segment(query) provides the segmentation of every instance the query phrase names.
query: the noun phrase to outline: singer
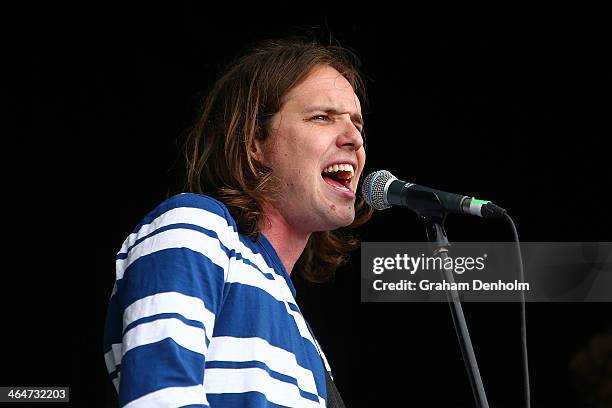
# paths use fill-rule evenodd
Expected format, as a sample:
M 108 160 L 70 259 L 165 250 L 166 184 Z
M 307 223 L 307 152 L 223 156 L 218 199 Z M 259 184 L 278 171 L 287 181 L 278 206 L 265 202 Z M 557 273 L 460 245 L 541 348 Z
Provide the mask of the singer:
M 200 407 L 311 407 L 344 406 L 330 378 L 331 370 L 320 347 L 298 307 L 290 274 L 297 272 L 313 283 L 328 280 L 359 243 L 349 230 L 368 221 L 372 209 L 355 195 L 365 161 L 361 104 L 365 102 L 365 91 L 355 55 L 340 46 L 325 46 L 309 40 L 288 39 L 261 43 L 233 62 L 208 93 L 201 108 L 201 114 L 186 143 L 187 178 L 186 193 L 173 196 L 153 209 L 126 239 L 116 257 L 116 280 L 108 307 L 104 343 L 105 361 L 121 407 L 189 406 Z

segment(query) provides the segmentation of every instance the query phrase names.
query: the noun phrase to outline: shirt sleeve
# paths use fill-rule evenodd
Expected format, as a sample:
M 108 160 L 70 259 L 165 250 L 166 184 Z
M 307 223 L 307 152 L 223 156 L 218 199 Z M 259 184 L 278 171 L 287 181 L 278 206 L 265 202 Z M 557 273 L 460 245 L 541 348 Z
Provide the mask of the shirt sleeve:
M 116 267 L 117 278 L 110 302 L 105 333 L 105 358 L 109 372 L 118 393 L 120 407 L 178 407 L 182 406 L 209 407 L 203 387 L 207 350 L 222 300 L 229 261 L 229 252 L 219 240 L 214 226 L 219 224 L 219 215 L 204 208 L 178 205 L 166 205 L 154 214 L 129 237 L 117 256 Z

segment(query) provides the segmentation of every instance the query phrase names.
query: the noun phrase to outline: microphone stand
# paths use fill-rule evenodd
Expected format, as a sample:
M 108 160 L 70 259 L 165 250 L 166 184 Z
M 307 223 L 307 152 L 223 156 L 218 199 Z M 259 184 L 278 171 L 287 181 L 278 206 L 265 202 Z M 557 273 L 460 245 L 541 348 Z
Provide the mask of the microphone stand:
M 471 341 L 458 292 L 454 289 L 446 291 L 452 318 L 459 342 L 463 358 L 469 378 L 477 408 L 488 408 L 489 406 Z M 443 208 L 439 199 L 435 193 L 422 192 L 422 200 L 417 213 L 425 227 L 428 240 L 431 244 L 434 256 L 441 257 L 443 266 L 448 256 L 448 247 L 450 246 L 444 226 L 447 213 Z M 451 284 L 455 282 L 452 270 L 444 267 L 442 273 L 445 280 Z

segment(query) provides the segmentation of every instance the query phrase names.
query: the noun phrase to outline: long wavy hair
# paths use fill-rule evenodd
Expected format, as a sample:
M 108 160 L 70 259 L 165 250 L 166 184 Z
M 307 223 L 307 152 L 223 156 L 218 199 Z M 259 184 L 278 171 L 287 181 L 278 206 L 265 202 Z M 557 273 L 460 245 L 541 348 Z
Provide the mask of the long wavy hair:
M 185 190 L 214 197 L 225 204 L 236 221 L 240 232 L 254 240 L 258 238 L 264 222 L 263 208 L 267 206 L 274 207 L 278 205 L 278 195 L 272 180 L 272 170 L 259 162 L 253 156 L 253 147 L 255 139 L 264 140 L 268 136 L 270 118 L 281 109 L 283 97 L 306 78 L 314 68 L 324 65 L 331 66 L 346 78 L 363 104 L 367 104 L 364 83 L 359 68 L 359 60 L 354 53 L 340 46 L 325 46 L 313 40 L 291 38 L 282 40 L 266 41 L 251 48 L 243 56 L 231 63 L 224 73 L 214 84 L 204 99 L 197 121 L 189 133 L 184 147 L 187 169 Z M 358 247 L 359 240 L 353 230 L 367 221 L 372 216 L 372 209 L 359 197 L 355 204 L 356 217 L 351 225 L 336 230 L 312 233 L 304 250 L 294 268 L 309 282 L 323 282 L 332 278 L 339 266 L 346 262 L 349 253 Z

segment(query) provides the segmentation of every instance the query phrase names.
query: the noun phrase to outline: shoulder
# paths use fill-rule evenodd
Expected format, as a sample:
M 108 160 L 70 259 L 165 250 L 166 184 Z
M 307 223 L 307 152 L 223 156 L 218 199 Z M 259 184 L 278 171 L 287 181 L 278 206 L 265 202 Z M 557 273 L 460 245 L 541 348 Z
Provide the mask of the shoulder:
M 222 240 L 229 236 L 233 242 L 239 237 L 237 224 L 223 203 L 209 196 L 190 193 L 183 193 L 171 197 L 160 203 L 143 218 L 139 224 L 135 226 L 123 243 L 117 255 L 119 257 L 126 257 L 131 250 L 145 242 L 161 242 L 163 237 L 176 241 L 176 236 L 180 236 L 181 241 L 187 240 L 191 243 L 201 240 L 205 235 L 214 239 Z
M 192 249 L 198 252 L 205 251 L 208 257 L 217 261 L 225 259 L 228 250 L 236 247 L 236 242 L 240 240 L 236 223 L 223 203 L 209 196 L 190 193 L 183 193 L 168 198 L 159 204 L 145 216 L 126 238 L 117 254 L 118 269 L 117 276 L 122 276 L 124 269 L 136 259 L 145 255 L 154 255 L 163 250 L 174 248 L 183 248 Z
M 226 206 L 220 201 L 209 196 L 200 194 L 190 193 L 180 193 L 167 199 L 158 205 L 151 213 L 151 215 L 160 214 L 176 208 L 193 208 L 200 209 L 225 217 L 229 214 Z
M 194 223 L 198 224 L 204 218 L 214 222 L 206 222 L 207 225 L 218 225 L 223 228 L 231 227 L 235 230 L 237 229 L 235 221 L 224 204 L 220 201 L 212 197 L 206 195 L 191 193 L 182 193 L 170 197 L 158 205 L 146 215 L 138 225 L 134 228 L 134 232 L 141 230 L 143 226 L 156 223 L 164 219 L 164 224 L 173 223 L 190 224 Z

